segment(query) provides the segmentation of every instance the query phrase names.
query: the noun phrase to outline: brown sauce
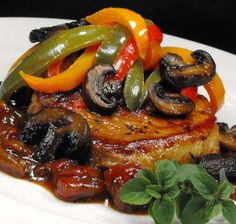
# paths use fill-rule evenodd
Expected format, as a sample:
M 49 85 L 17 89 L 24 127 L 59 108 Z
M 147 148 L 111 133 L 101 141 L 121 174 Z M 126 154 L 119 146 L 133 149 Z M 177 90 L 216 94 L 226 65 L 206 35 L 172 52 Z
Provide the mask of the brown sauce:
M 139 167 L 122 167 L 115 168 L 116 177 L 121 177 L 121 182 L 119 186 L 112 186 L 112 182 L 111 179 L 104 181 L 106 177 L 101 169 L 96 167 L 82 166 L 74 162 L 67 159 L 57 160 L 56 161 L 45 165 L 40 164 L 33 160 L 34 147 L 30 147 L 19 141 L 19 135 L 21 127 L 24 122 L 24 113 L 16 111 L 10 108 L 4 103 L 0 101 L 0 170 L 12 176 L 25 179 L 41 186 L 53 194 L 58 198 L 66 201 L 70 201 L 80 203 L 96 203 L 103 204 L 117 210 L 117 208 L 122 212 L 138 215 L 147 215 L 147 207 L 134 207 L 130 205 L 126 205 L 117 199 L 117 193 L 120 186 L 124 183 L 122 179 L 123 178 L 127 178 L 127 172 L 122 178 L 121 173 L 126 169 L 129 169 L 128 177 L 134 175 L 138 168 Z M 81 175 L 84 182 L 79 182 L 74 180 Z M 236 192 L 232 195 L 232 199 L 236 200 Z M 40 177 L 41 181 L 35 181 Z M 87 185 L 91 188 L 86 189 Z M 85 187 L 79 186 L 84 184 Z M 64 191 L 65 186 L 68 188 Z M 31 172 L 36 170 L 38 170 L 37 172 Z M 96 181 L 92 178 L 96 177 Z M 96 184 L 96 188 L 92 187 Z

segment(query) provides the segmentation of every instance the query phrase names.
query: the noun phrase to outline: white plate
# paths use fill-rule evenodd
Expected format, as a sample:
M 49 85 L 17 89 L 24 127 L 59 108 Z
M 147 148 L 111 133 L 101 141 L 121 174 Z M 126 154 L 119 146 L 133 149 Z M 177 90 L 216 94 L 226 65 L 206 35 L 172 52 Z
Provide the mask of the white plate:
M 146 216 L 141 216 L 122 214 L 102 204 L 90 204 L 68 203 L 59 200 L 49 192 L 43 188 L 35 184 L 22 180 L 16 179 L 2 173 L 0 173 L 0 201 L 1 223 L 7 224 L 14 223 L 14 224 L 21 223 L 29 224 L 32 223 L 40 223 L 75 224 L 87 223 L 98 224 L 141 224 L 152 223 L 151 219 Z M 27 49 L 32 45 L 28 39 L 29 32 L 34 28 L 53 25 L 65 22 L 67 20 L 34 18 L 0 18 L 0 25 L 1 30 L 0 41 L 0 80 L 4 79 L 6 73 L 10 65 Z M 187 48 L 194 50 L 199 49 L 203 49 L 209 52 L 215 60 L 217 65 L 217 70 L 224 82 L 226 89 L 226 98 L 224 107 L 217 113 L 218 120 L 227 122 L 231 125 L 236 123 L 235 113 L 236 115 L 236 83 L 235 74 L 236 56 L 232 54 L 198 43 L 169 35 L 165 35 L 164 38 L 163 46 L 175 46 Z M 223 223 L 220 218 L 211 223 Z

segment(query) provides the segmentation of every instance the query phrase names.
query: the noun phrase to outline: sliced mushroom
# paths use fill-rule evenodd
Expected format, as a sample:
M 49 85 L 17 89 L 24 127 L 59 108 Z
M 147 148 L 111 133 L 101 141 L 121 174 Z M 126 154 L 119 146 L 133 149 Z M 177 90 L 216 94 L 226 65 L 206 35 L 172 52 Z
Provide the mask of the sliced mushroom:
M 229 126 L 225 123 L 217 123 L 219 127 L 219 136 L 220 146 L 225 149 L 233 151 L 236 151 L 236 125 L 232 126 L 230 130 Z
M 41 42 L 47 39 L 56 33 L 56 32 L 68 29 L 72 29 L 73 28 L 82 26 L 90 24 L 84 19 L 80 19 L 80 20 L 62 24 L 49 27 L 44 27 L 37 29 L 32 30 L 29 35 L 29 39 L 31 43 Z
M 195 108 L 195 104 L 188 98 L 187 97 L 177 93 L 166 93 L 163 87 L 159 84 L 151 84 L 148 91 L 149 96 L 156 109 L 162 113 L 167 115 L 174 116 L 185 115 L 191 113 Z
M 120 95 L 122 87 L 121 81 L 113 80 L 111 76 L 110 79 L 106 80 L 107 76 L 107 75 L 112 76 L 115 74 L 115 70 L 111 65 L 101 64 L 97 65 L 91 69 L 89 71 L 84 81 L 82 94 L 85 101 L 88 107 L 92 110 L 99 113 L 107 112 L 111 111 L 115 109 L 117 105 L 117 99 Z
M 77 113 L 65 109 L 59 108 L 50 108 L 42 110 L 30 119 L 25 125 L 22 131 L 20 136 L 20 140 L 25 143 L 37 143 L 37 149 L 34 155 L 34 159 L 42 163 L 49 161 L 54 160 L 59 157 L 67 157 L 82 162 L 81 159 L 84 159 L 84 156 L 89 154 L 90 135 L 89 128 L 86 120 L 82 116 Z
M 236 157 L 228 155 L 229 154 L 210 154 L 202 157 L 199 163 L 199 165 L 205 168 L 208 173 L 212 176 L 217 179 L 219 179 L 221 169 L 224 168 L 225 173 L 227 177 L 231 180 L 235 180 L 236 178 Z
M 205 84 L 212 80 L 216 72 L 216 66 L 214 61 L 210 54 L 205 51 L 201 50 L 197 50 L 192 52 L 191 56 L 196 59 L 196 62 L 192 64 L 186 64 L 183 59 L 183 58 L 176 54 L 170 53 L 165 54 L 160 61 L 160 73 L 162 77 L 174 86 L 178 88 L 183 88 L 191 86 L 200 86 Z

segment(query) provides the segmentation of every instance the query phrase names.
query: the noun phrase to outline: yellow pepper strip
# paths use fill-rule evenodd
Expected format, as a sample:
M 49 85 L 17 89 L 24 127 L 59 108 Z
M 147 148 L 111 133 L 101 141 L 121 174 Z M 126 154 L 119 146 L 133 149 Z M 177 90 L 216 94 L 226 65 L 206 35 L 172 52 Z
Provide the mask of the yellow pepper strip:
M 37 48 L 38 44 L 36 44 L 30 48 L 17 59 L 14 63 L 13 65 L 12 63 L 12 65 L 8 71 L 8 75 L 12 70 L 14 70 L 19 63 L 26 57 L 29 55 Z
M 208 83 L 204 85 L 204 87 L 206 90 L 208 94 L 214 111 L 216 112 L 220 109 L 224 102 L 225 90 L 223 83 L 221 79 L 217 73 L 212 80 Z M 184 48 L 172 47 L 164 47 L 158 52 L 159 54 L 159 58 L 158 62 L 163 56 L 163 55 L 169 52 L 171 53 L 175 53 L 179 55 L 183 58 L 186 63 L 191 64 L 195 62 L 195 60 L 192 56 L 191 58 L 191 52 L 193 51 Z
M 129 28 L 132 33 L 137 44 L 137 45 L 139 52 L 141 58 L 144 59 L 147 51 L 148 45 L 148 32 L 146 24 L 144 19 L 137 13 L 128 9 L 122 8 L 115 8 L 109 7 L 111 8 L 106 8 L 86 17 L 85 19 L 92 24 L 98 25 L 103 24 L 114 22 L 116 22 Z
M 90 68 L 94 65 L 97 48 L 92 47 L 88 47 L 85 51 L 67 70 L 54 76 L 47 78 L 43 78 L 34 76 L 26 73 L 22 71 L 20 71 L 20 75 L 24 80 L 32 89 L 46 93 L 53 93 L 61 91 L 68 91 L 78 86 L 82 83 L 87 72 Z
M 216 74 L 212 81 L 204 85 L 204 87 L 206 90 L 210 98 L 211 103 L 215 112 L 216 112 L 221 108 L 224 103 L 224 101 L 225 89 L 222 81 L 217 73 Z

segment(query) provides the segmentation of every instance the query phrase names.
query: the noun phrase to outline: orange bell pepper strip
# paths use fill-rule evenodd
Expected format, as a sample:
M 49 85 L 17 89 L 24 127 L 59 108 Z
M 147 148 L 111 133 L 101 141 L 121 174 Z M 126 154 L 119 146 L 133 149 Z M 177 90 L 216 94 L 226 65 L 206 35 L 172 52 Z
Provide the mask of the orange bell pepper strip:
M 148 32 L 147 27 L 145 21 L 142 16 L 135 12 L 128 9 L 122 8 L 115 8 L 109 7 L 111 8 L 106 8 L 86 17 L 85 19 L 92 24 L 98 25 L 103 24 L 114 22 L 118 22 L 118 23 L 127 27 L 132 33 L 135 40 L 136 41 L 139 52 L 140 57 L 143 59 L 145 58 L 148 47 Z
M 150 70 L 156 68 L 158 64 L 159 60 L 159 52 L 161 48 L 160 44 L 155 40 L 153 40 L 149 42 L 149 44 L 146 56 L 144 61 L 143 62 L 145 72 L 146 70 Z
M 32 89 L 46 93 L 53 93 L 61 91 L 68 91 L 78 86 L 82 83 L 87 72 L 90 68 L 94 65 L 97 48 L 92 47 L 88 47 L 85 51 L 67 70 L 54 76 L 48 78 L 44 78 L 33 76 L 22 71 L 20 71 L 20 75 L 24 80 Z
M 144 70 L 147 70 L 154 69 L 157 65 L 159 57 L 159 52 L 161 48 L 160 43 L 161 43 L 163 38 L 163 34 L 160 30 L 155 24 L 152 24 L 147 26 L 148 30 L 149 41 L 149 45 L 148 47 L 146 56 L 144 61 L 143 62 L 144 66 Z
M 212 105 L 215 112 L 216 112 L 221 108 L 224 103 L 225 88 L 224 87 L 223 83 L 218 74 L 216 74 L 212 81 L 211 81 L 203 86 L 206 90 L 208 94 Z
M 167 53 L 174 53 L 180 55 L 187 64 L 191 64 L 195 62 L 195 60 L 191 55 L 192 51 L 188 49 L 184 48 L 176 47 L 162 47 L 158 53 L 159 54 L 158 61 L 158 63 L 160 59 Z
M 225 89 L 222 81 L 218 74 L 216 74 L 212 80 L 208 83 L 204 85 L 204 87 L 206 90 L 208 94 L 214 111 L 217 112 L 221 107 L 223 105 L 225 93 Z M 159 61 L 166 53 L 170 52 L 171 53 L 175 53 L 181 56 L 186 63 L 190 64 L 195 62 L 195 60 L 192 56 L 191 58 L 191 52 L 193 51 L 184 48 L 174 47 L 163 47 L 159 52 Z

